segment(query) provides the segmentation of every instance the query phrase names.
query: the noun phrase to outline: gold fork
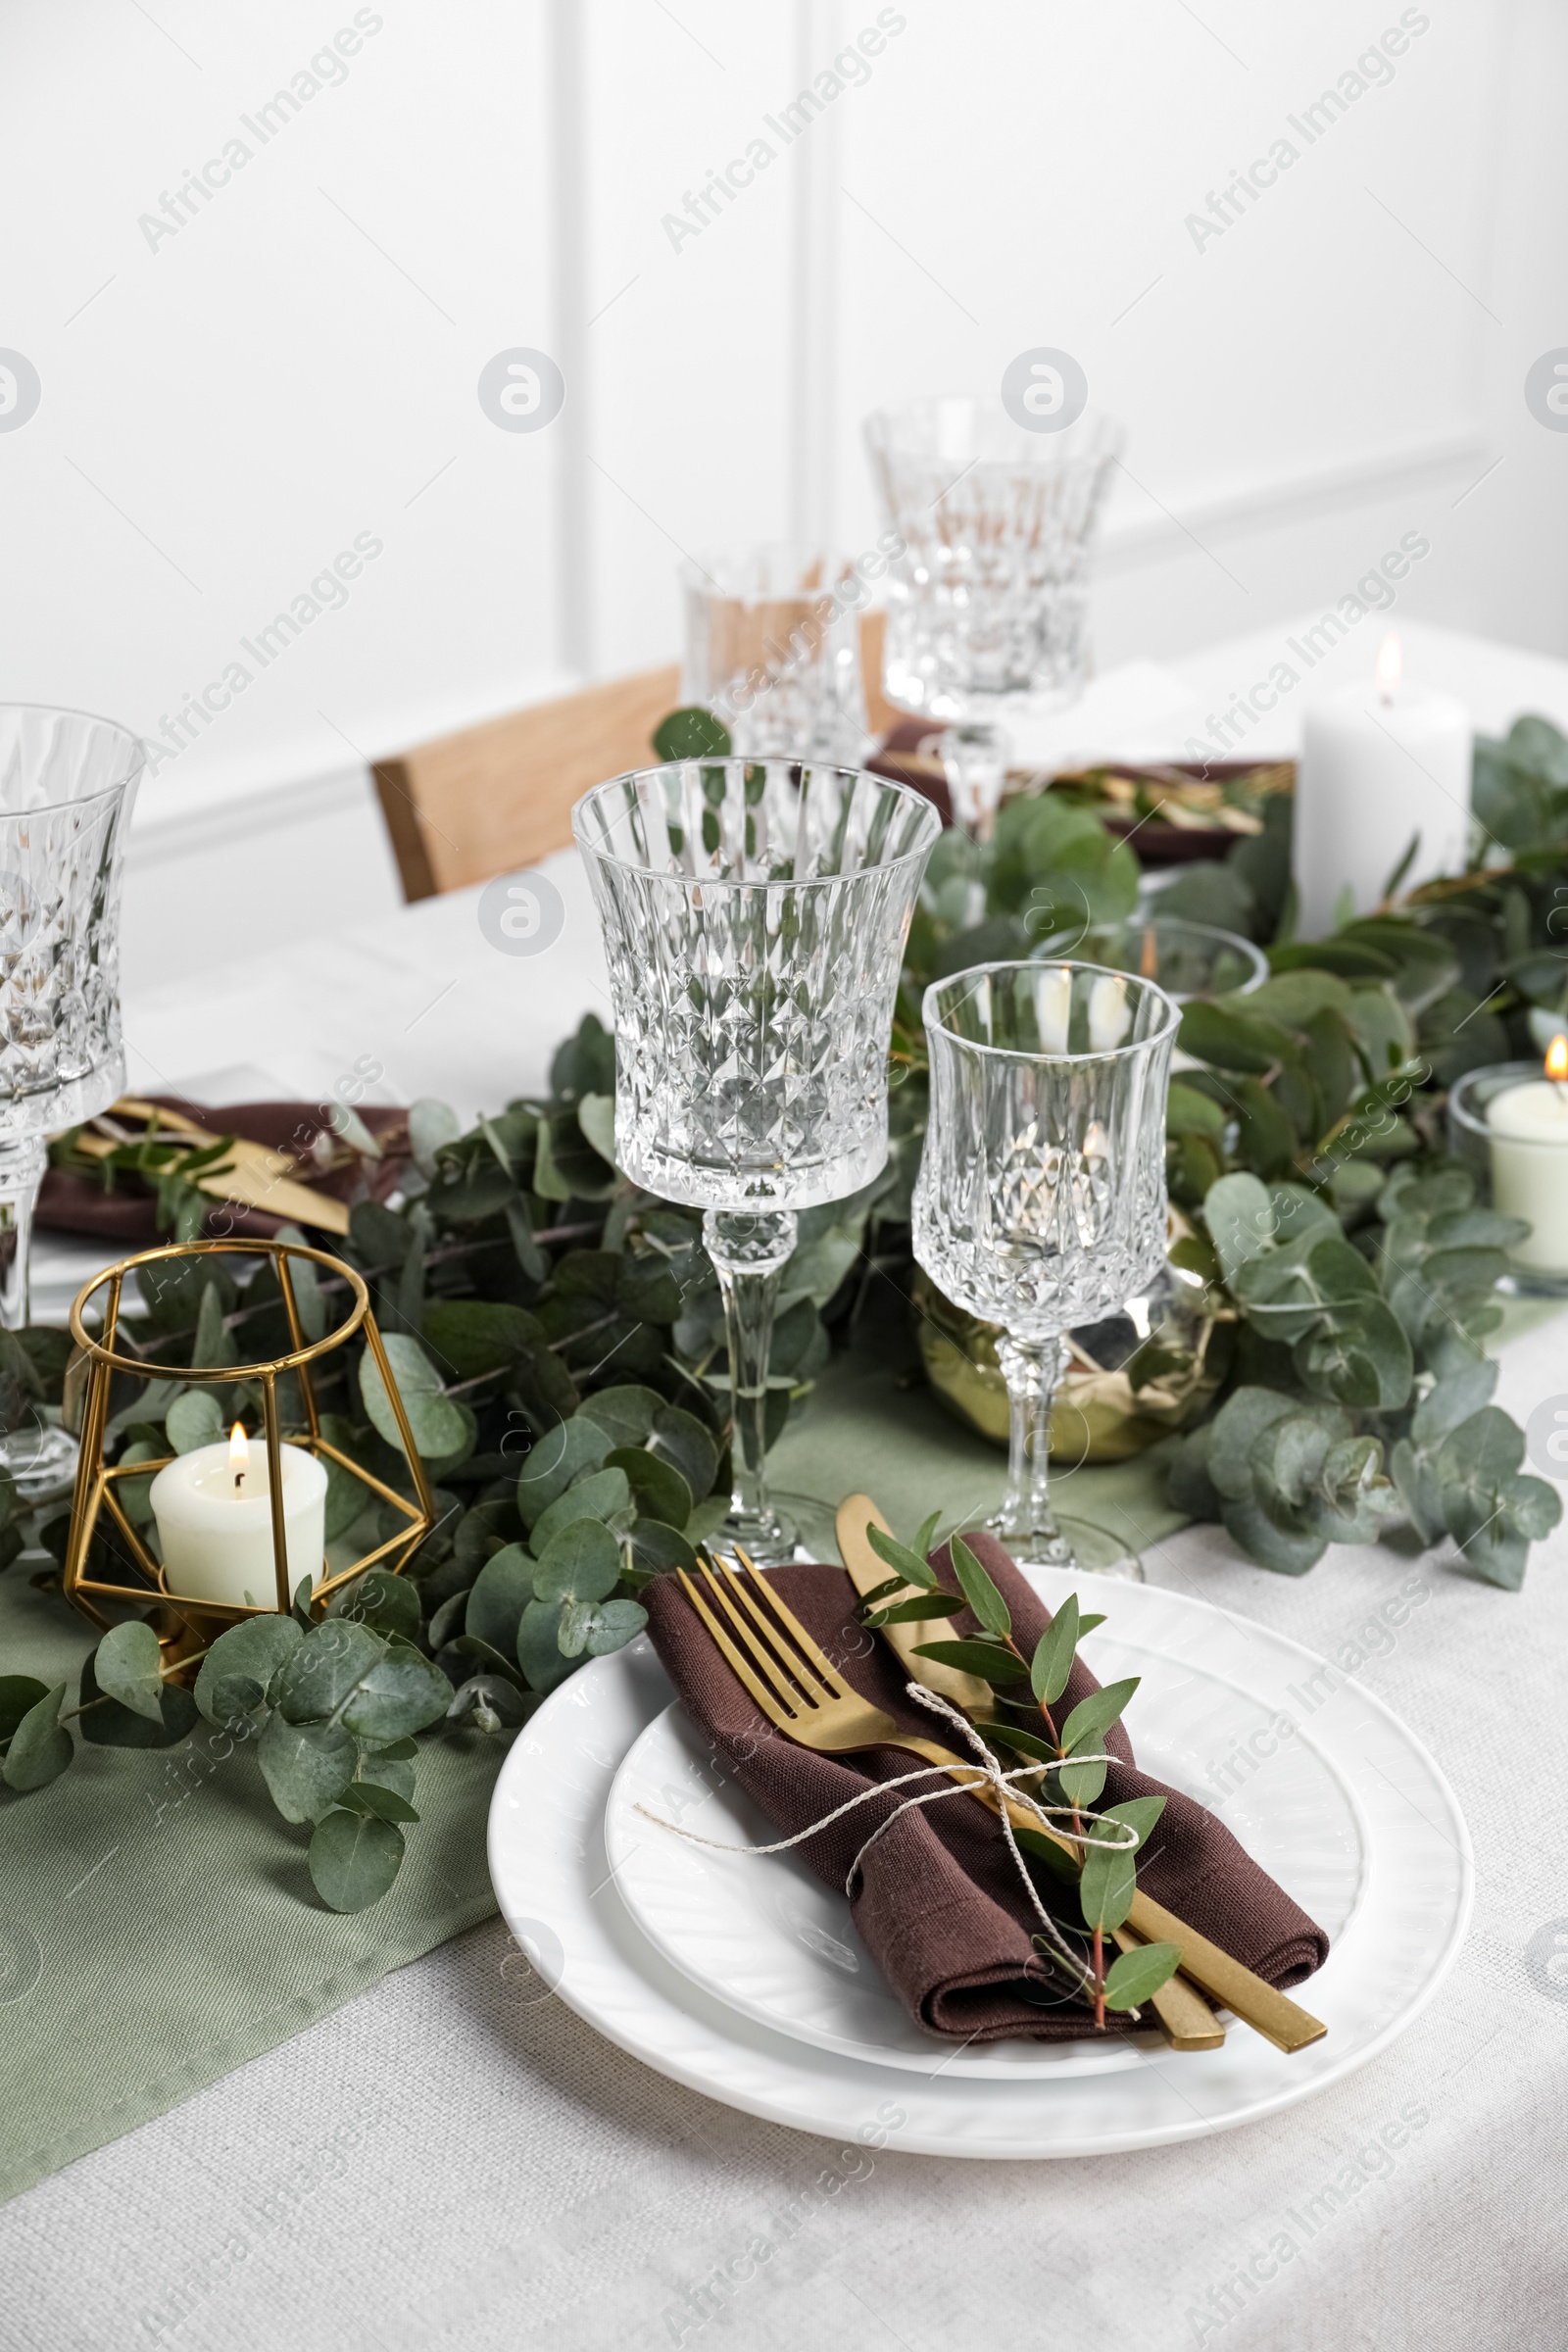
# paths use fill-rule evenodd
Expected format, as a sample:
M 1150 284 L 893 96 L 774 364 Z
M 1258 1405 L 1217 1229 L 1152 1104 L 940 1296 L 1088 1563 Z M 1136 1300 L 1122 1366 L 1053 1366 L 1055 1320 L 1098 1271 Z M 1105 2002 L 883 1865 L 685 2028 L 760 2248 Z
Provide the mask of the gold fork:
M 848 1753 L 877 1745 L 889 1745 L 938 1767 L 984 1801 L 995 1799 L 976 1763 L 905 1729 L 849 1685 L 773 1588 L 747 1561 L 740 1574 L 721 1573 L 707 1559 L 701 1562 L 703 1589 L 683 1570 L 677 1571 L 686 1594 L 728 1664 L 768 1721 L 798 1744 L 822 1753 Z M 1171 1942 L 1180 1948 L 1182 1972 L 1281 2049 L 1292 2053 L 1323 2036 L 1327 2027 L 1139 1889 L 1125 1924 L 1139 1940 Z M 1005 1807 L 1013 1825 L 1041 1831 L 1038 1816 L 1009 1796 Z M 1054 1838 L 1077 1864 L 1079 1856 L 1067 1839 Z M 1212 2034 L 1196 2046 L 1213 2046 Z

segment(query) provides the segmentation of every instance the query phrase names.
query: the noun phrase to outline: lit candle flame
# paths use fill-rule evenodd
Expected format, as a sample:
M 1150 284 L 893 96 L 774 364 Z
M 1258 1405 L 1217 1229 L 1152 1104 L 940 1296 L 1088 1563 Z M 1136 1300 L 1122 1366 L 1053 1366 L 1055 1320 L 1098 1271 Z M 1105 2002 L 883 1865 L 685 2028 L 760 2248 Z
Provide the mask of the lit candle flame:
M 1400 639 L 1396 633 L 1391 631 L 1384 640 L 1377 660 L 1375 673 L 1377 686 L 1381 699 L 1387 704 L 1393 703 L 1397 693 L 1402 679 L 1402 651 Z
M 1568 1036 L 1560 1034 L 1553 1039 L 1545 1056 L 1544 1068 L 1547 1079 L 1560 1084 L 1568 1080 Z
M 233 1476 L 236 1491 L 241 1487 L 249 1467 L 249 1449 L 247 1438 L 242 1423 L 236 1420 L 231 1429 L 229 1444 L 229 1463 Z

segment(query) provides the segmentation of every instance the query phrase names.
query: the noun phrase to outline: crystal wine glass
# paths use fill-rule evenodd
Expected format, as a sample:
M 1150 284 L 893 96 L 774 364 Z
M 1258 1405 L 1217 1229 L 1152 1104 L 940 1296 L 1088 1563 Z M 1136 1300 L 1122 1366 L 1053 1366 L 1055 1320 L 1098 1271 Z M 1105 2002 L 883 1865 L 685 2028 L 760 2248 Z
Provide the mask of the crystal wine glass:
M 1123 433 L 1111 419 L 1088 410 L 1062 430 L 1037 434 L 1017 424 L 1001 405 L 964 398 L 925 398 L 868 416 L 864 427 L 873 471 L 889 522 L 905 541 L 906 555 L 890 568 L 883 684 L 889 702 L 915 714 L 950 722 L 941 742 L 956 822 L 973 839 L 988 841 L 1003 792 L 1009 743 L 1002 721 L 1011 709 L 1045 710 L 1071 702 L 1079 690 L 1084 664 L 1088 553 Z
M 686 625 L 682 702 L 706 706 L 726 724 L 734 751 L 751 756 L 795 755 L 858 764 L 866 748 L 868 733 L 859 666 L 859 611 L 867 596 L 865 583 L 847 558 L 826 550 L 784 544 L 761 544 L 708 550 L 682 566 Z
M 46 1162 L 45 1135 L 94 1116 L 123 1092 L 125 1071 L 120 1013 L 118 930 L 124 837 L 146 752 L 138 737 L 112 721 L 68 710 L 0 704 L 0 1325 L 11 1331 L 27 1323 L 30 1224 Z M 24 1501 L 33 1504 L 65 1489 L 74 1472 L 76 1444 L 62 1428 L 36 1423 L 0 1436 L 0 1465 L 10 1470 Z
M 594 788 L 573 809 L 573 831 L 589 873 L 608 956 L 616 1029 L 616 1156 L 625 1173 L 651 1192 L 705 1210 L 703 1237 L 723 1294 L 734 1425 L 732 1512 L 725 1534 L 766 1565 L 793 1557 L 796 1532 L 768 1496 L 764 1472 L 768 1353 L 781 1272 L 795 1246 L 798 1211 L 850 1195 L 879 1172 L 887 1156 L 887 1054 L 904 947 L 922 871 L 940 826 L 935 809 L 914 791 L 870 774 L 825 762 L 732 758 L 675 762 L 624 775 Z
M 913 1254 L 948 1298 L 1005 1331 L 998 1351 L 1011 1405 L 1007 1495 L 989 1528 L 1023 1564 L 1072 1565 L 1071 1549 L 1054 1518 L 1048 1481 L 1051 1408 L 1064 1363 L 1062 1333 L 1120 1311 L 1125 1301 L 1147 1292 L 1164 1264 L 1166 1217 L 1164 1163 L 1166 1089 L 1179 1009 L 1159 988 L 1136 976 L 1084 963 L 1032 961 L 980 965 L 930 986 L 922 1004 L 932 1076 L 929 1120 L 913 1207 Z

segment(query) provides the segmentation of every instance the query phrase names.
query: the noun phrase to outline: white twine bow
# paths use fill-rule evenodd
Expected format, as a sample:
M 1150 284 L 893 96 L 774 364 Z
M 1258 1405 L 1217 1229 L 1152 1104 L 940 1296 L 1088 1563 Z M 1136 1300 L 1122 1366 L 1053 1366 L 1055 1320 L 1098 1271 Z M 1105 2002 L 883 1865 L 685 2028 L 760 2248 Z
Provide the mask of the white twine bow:
M 638 1802 L 634 1809 L 652 1822 L 677 1836 L 714 1850 L 750 1856 L 768 1856 L 788 1850 L 815 1837 L 850 1812 L 892 1789 L 941 1774 L 944 1786 L 904 1799 L 875 1829 L 854 1856 L 845 1884 L 846 1896 L 852 1900 L 866 1853 L 906 1812 L 989 1786 L 995 1793 L 1006 1847 L 1047 1938 L 1083 1991 L 1093 1997 L 1095 1984 L 1044 1903 L 1017 1844 L 1004 1799 L 1012 1795 L 1036 1815 L 1044 1832 L 1073 1845 L 1087 1848 L 1092 1839 L 1079 1824 L 1096 1823 L 1118 1835 L 1095 1840 L 1112 1850 L 1133 1850 L 1141 1840 L 1133 1825 L 1082 1806 L 1045 1804 L 1024 1783 L 1051 1769 L 1039 1761 L 1004 1771 L 968 1719 L 936 1692 L 911 1681 L 906 1688 L 909 1699 L 948 1720 L 976 1753 L 971 1779 L 950 1780 L 951 1766 L 928 1765 L 865 1788 L 793 1836 L 767 1844 L 745 1845 L 710 1838 L 667 1820 Z M 1110 1755 L 1073 1755 L 1074 1766 L 1118 1761 Z M 1075 1826 L 1059 1827 L 1058 1817 L 1067 1817 Z

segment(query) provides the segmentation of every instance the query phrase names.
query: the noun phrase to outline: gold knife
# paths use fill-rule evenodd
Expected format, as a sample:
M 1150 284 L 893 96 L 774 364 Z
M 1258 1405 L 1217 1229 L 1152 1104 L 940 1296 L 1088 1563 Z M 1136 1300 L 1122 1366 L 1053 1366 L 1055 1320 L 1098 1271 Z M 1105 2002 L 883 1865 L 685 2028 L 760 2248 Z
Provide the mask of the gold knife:
M 931 1637 L 930 1626 L 913 1621 L 880 1629 L 914 1680 L 948 1698 L 969 1716 L 995 1713 L 996 1701 L 991 1686 L 983 1680 L 919 1654 L 917 1644 Z M 1171 1978 L 1151 1998 L 1166 2041 L 1176 2050 L 1213 2049 L 1224 2044 L 1226 2030 L 1200 1993 L 1179 1975 Z M 871 1498 L 856 1494 L 841 1503 L 836 1522 L 837 1543 L 851 1580 L 862 1596 L 888 1580 L 888 1568 L 871 1546 L 867 1532 L 869 1525 L 890 1536 L 893 1532 Z M 1119 1950 L 1125 1953 L 1153 1938 L 1124 1926 L 1111 1932 Z M 881 1606 L 912 1596 L 917 1589 L 906 1584 Z

